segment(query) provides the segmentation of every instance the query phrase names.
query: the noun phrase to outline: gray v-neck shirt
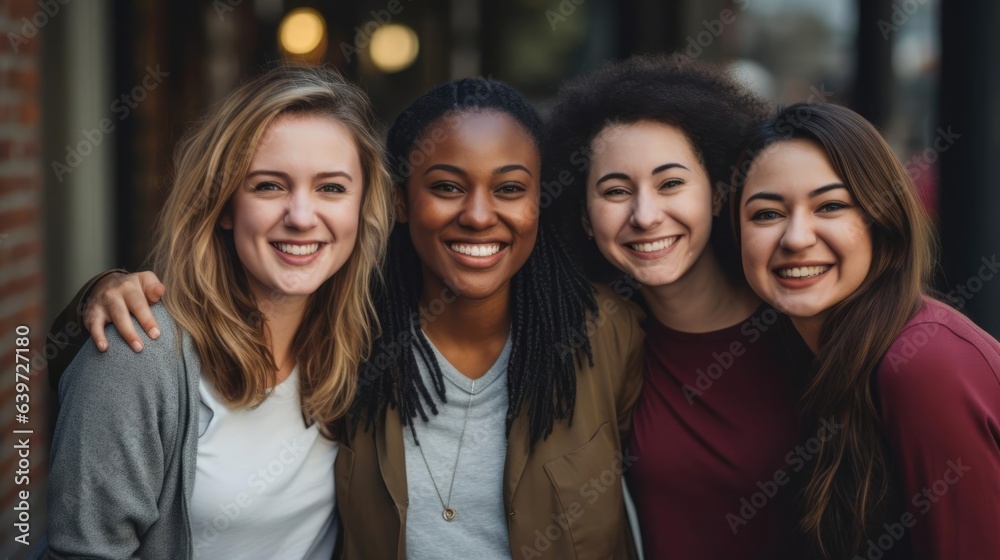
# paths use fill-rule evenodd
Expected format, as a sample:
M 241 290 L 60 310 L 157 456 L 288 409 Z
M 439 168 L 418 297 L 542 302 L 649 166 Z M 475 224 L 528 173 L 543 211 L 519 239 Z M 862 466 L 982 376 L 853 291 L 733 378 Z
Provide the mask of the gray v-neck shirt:
M 508 406 L 507 377 L 511 340 L 510 336 L 496 363 L 481 378 L 473 380 L 464 376 L 431 344 L 445 381 L 447 402 L 438 402 L 438 412 L 425 423 L 418 418 L 415 427 L 420 444 L 418 448 L 408 427 L 404 430 L 405 460 L 409 502 L 406 523 L 406 558 L 413 560 L 445 558 L 488 560 L 511 558 L 508 530 L 503 504 L 503 477 L 506 454 L 505 418 Z M 428 367 L 414 348 L 420 374 L 429 390 L 434 394 Z M 443 515 L 442 499 L 458 512 L 454 520 L 446 521 Z M 460 451 L 459 443 L 468 410 L 468 422 Z M 449 503 L 449 492 L 454 472 L 454 481 Z

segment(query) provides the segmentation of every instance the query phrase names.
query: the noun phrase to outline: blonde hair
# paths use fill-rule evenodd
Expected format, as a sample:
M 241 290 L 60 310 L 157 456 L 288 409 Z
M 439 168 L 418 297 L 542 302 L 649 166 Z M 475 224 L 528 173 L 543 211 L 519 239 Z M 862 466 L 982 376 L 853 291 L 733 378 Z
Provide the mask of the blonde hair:
M 349 130 L 360 156 L 364 187 L 357 241 L 348 261 L 309 298 L 305 315 L 292 341 L 292 357 L 299 365 L 302 409 L 305 420 L 327 426 L 347 411 L 357 389 L 357 369 L 368 353 L 378 328 L 371 291 L 378 276 L 393 219 L 391 185 L 380 140 L 373 131 L 374 117 L 366 94 L 332 70 L 283 64 L 239 86 L 190 131 L 178 146 L 172 188 L 162 213 L 153 255 L 153 266 L 167 287 L 163 302 L 176 322 L 190 333 L 200 355 L 203 374 L 226 401 L 239 408 L 259 405 L 276 381 L 277 367 L 266 339 L 264 321 L 235 251 L 232 235 L 218 226 L 220 216 L 247 174 L 254 152 L 269 125 L 282 114 L 330 116 Z

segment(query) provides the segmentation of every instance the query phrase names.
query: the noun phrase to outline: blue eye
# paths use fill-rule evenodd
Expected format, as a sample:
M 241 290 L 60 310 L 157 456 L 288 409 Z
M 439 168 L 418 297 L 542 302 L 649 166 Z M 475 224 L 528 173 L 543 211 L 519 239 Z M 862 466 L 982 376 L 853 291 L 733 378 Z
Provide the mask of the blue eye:
M 346 188 L 340 184 L 325 184 L 320 187 L 321 192 L 328 193 L 341 193 L 346 192 Z
M 255 191 L 269 191 L 280 190 L 280 186 L 273 182 L 263 182 L 257 184 L 253 187 Z

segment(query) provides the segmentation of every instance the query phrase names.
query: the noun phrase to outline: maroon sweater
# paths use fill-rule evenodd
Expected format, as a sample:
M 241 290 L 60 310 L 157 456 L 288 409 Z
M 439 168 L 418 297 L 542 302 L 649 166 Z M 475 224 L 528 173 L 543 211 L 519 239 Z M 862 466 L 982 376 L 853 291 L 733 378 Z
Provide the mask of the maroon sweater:
M 907 510 L 898 523 L 892 523 L 876 546 L 907 538 L 912 542 L 915 558 L 922 560 L 987 560 L 1000 558 L 1000 343 L 955 310 L 939 302 L 927 299 L 889 350 L 876 373 L 875 385 L 884 429 L 898 469 Z
M 696 334 L 678 332 L 652 320 L 647 327 L 645 385 L 635 410 L 630 454 L 638 458 L 628 472 L 630 489 L 636 501 L 646 560 L 683 559 L 709 560 L 802 558 L 793 505 L 798 489 L 796 480 L 810 463 L 811 453 L 800 445 L 800 429 L 789 379 L 803 375 L 786 359 L 788 341 L 801 346 L 801 339 L 780 336 L 776 311 L 763 306 L 745 323 L 715 332 Z

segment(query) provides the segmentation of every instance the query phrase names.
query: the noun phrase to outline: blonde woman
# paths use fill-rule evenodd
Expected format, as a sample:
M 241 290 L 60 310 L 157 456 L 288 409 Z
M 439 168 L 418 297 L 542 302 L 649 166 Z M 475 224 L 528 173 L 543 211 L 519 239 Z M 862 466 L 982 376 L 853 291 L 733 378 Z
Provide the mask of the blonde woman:
M 346 412 L 355 394 L 357 370 L 376 331 L 369 283 L 381 262 L 391 223 L 390 183 L 365 94 L 329 70 L 282 66 L 240 86 L 191 132 L 178 148 L 174 183 L 162 216 L 152 262 L 168 288 L 152 311 L 162 331 L 157 341 L 145 340 L 145 352 L 135 353 L 109 329 L 105 353 L 89 341 L 65 373 L 59 387 L 61 409 L 52 446 L 47 554 L 57 557 L 126 558 L 331 558 L 337 537 L 333 467 L 339 445 L 330 438 L 332 424 Z

